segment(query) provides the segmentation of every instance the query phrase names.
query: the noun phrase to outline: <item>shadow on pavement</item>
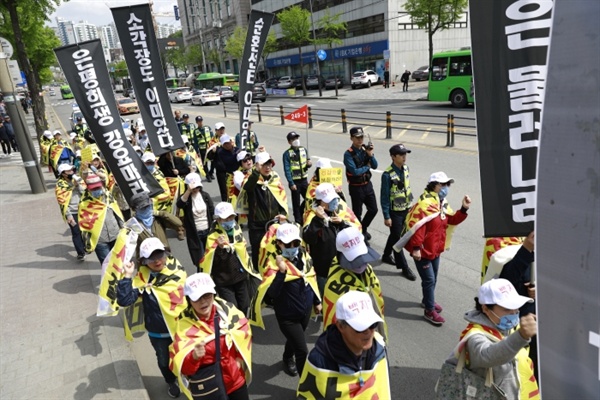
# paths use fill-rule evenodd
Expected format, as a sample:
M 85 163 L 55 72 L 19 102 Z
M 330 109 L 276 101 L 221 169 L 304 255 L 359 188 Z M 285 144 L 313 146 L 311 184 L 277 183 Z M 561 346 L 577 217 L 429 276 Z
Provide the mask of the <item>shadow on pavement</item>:
M 285 388 L 279 385 L 272 385 L 267 382 L 282 373 L 282 362 L 279 358 L 273 365 L 268 365 L 253 363 L 252 371 L 254 379 L 252 383 L 249 387 L 249 392 L 252 397 L 266 398 L 262 396 L 270 396 L 268 398 L 275 398 L 272 393 L 277 393 L 277 400 L 296 399 L 296 387 L 290 388 Z M 295 381 L 297 385 L 297 377 L 294 377 Z
M 102 346 L 99 340 L 99 328 L 103 321 L 99 320 L 95 315 L 91 315 L 86 319 L 89 323 L 89 328 L 87 333 L 75 341 L 75 343 L 78 347 L 80 351 L 81 356 L 89 355 L 95 357 L 102 353 Z
M 91 400 L 100 394 L 108 394 L 112 392 L 120 390 L 122 391 L 144 389 L 141 385 L 141 381 L 136 379 L 118 379 L 115 370 L 125 371 L 129 370 L 133 371 L 139 369 L 136 363 L 133 359 L 128 361 L 118 361 L 92 370 L 88 375 L 88 383 L 82 383 L 76 387 L 76 391 L 72 397 L 76 400 Z M 114 383 L 119 382 L 119 387 L 115 387 Z M 101 396 L 108 399 L 111 396 Z
M 45 261 L 29 262 L 17 264 L 6 265 L 2 265 L 3 268 L 23 268 L 45 270 L 79 270 L 87 272 L 87 266 L 85 262 L 79 261 L 73 256 L 67 254 L 62 262 L 58 261 Z M 93 261 L 97 263 L 97 259 Z
M 92 286 L 92 281 L 90 280 L 95 278 L 95 275 L 84 275 L 77 276 L 60 281 L 53 284 L 53 289 L 57 291 L 62 293 L 69 294 L 88 293 L 97 294 L 96 288 Z
M 385 315 L 385 319 L 388 320 L 391 318 L 402 320 L 423 320 L 423 315 L 422 317 L 423 312 L 420 307 L 420 303 L 409 301 L 399 301 L 389 297 L 384 296 Z M 406 309 L 412 309 L 413 311 L 409 313 L 401 310 Z
M 434 390 L 439 374 L 438 370 L 422 368 L 402 367 L 392 367 L 390 370 L 390 382 L 392 393 L 392 398 L 409 398 L 412 400 L 430 400 L 435 398 L 435 394 Z
M 38 256 L 46 257 L 61 258 L 65 258 L 69 259 L 76 260 L 76 257 L 71 255 L 70 253 L 76 254 L 73 245 L 59 244 L 54 244 L 49 246 L 37 248 L 36 252 Z M 70 238 L 71 234 L 69 229 L 68 234 Z M 63 236 L 67 236 L 64 233 Z

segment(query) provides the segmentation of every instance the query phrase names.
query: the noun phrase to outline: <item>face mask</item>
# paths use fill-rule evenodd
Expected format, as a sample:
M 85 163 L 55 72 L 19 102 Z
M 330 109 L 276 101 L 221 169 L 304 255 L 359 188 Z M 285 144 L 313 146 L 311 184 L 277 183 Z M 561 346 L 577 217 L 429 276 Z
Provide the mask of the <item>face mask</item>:
M 90 192 L 91 196 L 95 198 L 97 198 L 101 197 L 103 193 L 103 189 L 101 187 L 100 189 L 92 190 Z
M 291 248 L 283 248 L 282 251 L 282 256 L 289 260 L 291 260 L 297 257 L 299 250 L 299 248 L 298 247 L 295 247 Z
M 233 229 L 235 225 L 235 220 L 231 220 L 233 221 L 223 221 L 220 223 L 224 230 L 229 231 Z
M 500 317 L 490 310 L 490 312 L 500 319 L 499 323 L 496 324 L 497 328 L 503 331 L 507 331 L 512 329 L 516 327 L 519 323 L 519 314 L 510 314 Z
M 155 170 L 155 165 L 146 165 L 146 166 L 149 172 L 150 171 L 152 174 Z
M 438 194 L 440 200 L 444 200 L 448 194 L 448 186 L 443 186 Z
M 152 205 L 147 207 L 143 208 L 136 211 L 136 218 L 140 221 L 147 227 L 151 226 L 153 222 L 153 209 Z
M 339 198 L 336 198 L 329 202 L 328 207 L 329 211 L 336 211 L 339 205 Z
M 293 141 L 292 144 L 293 147 L 300 147 L 300 141 L 301 140 L 297 139 Z

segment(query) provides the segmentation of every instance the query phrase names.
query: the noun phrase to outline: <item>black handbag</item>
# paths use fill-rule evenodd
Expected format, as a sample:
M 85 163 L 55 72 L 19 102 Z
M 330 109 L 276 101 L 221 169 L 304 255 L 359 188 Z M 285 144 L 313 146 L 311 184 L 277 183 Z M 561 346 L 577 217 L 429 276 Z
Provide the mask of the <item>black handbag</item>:
M 189 389 L 194 399 L 213 400 L 228 400 L 223 380 L 220 362 L 221 358 L 220 351 L 220 335 L 219 318 L 215 311 L 214 323 L 215 331 L 215 363 L 201 368 L 193 375 L 189 377 Z

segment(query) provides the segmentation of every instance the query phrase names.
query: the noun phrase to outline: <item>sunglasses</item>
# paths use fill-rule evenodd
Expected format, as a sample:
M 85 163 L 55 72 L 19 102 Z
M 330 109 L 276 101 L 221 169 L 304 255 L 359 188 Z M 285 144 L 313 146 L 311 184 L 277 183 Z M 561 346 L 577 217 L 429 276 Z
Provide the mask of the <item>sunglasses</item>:
M 439 184 L 443 187 L 450 187 L 451 183 L 447 182 L 449 183 L 441 183 Z
M 362 331 L 358 331 L 353 328 L 349 325 L 356 333 L 360 333 L 361 334 L 365 333 L 369 330 L 373 330 L 377 329 L 379 322 L 376 322 L 370 326 L 366 329 Z
M 283 247 L 288 248 L 299 247 L 300 246 L 300 242 L 299 240 L 295 240 L 291 242 L 286 244 L 287 243 L 280 242 L 285 246 Z

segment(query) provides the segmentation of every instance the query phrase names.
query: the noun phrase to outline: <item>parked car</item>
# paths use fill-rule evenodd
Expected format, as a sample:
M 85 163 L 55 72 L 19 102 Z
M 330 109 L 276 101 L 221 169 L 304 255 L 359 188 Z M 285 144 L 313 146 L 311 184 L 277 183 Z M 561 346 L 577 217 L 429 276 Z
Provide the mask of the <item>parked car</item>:
M 291 76 L 284 76 L 279 79 L 277 84 L 277 88 L 284 89 L 290 88 L 293 87 L 294 80 L 293 79 Z
M 292 78 L 293 82 L 292 86 L 290 87 L 293 87 L 297 89 L 302 89 L 302 78 L 301 76 L 297 76 Z
M 341 77 L 337 77 L 337 80 L 335 76 L 330 76 L 326 79 L 325 84 L 325 88 L 328 89 L 334 89 L 336 84 L 336 79 L 337 81 L 337 87 L 339 88 L 343 88 L 344 84 L 344 79 Z
M 427 66 L 422 66 L 420 67 L 416 70 L 412 72 L 412 78 L 417 81 L 426 80 L 430 79 L 429 78 L 429 66 L 425 65 Z
M 220 104 L 221 98 L 218 93 L 211 90 L 205 89 L 195 89 L 191 98 L 191 105 L 205 105 L 211 103 Z
M 325 78 L 322 76 L 312 75 L 310 75 L 306 77 L 306 88 L 309 89 L 318 89 L 319 87 L 324 88 L 325 86 Z
M 218 94 L 219 94 L 221 101 L 232 100 L 233 100 L 234 92 L 230 86 L 216 86 L 211 89 Z
M 136 101 L 132 99 L 123 97 L 118 99 L 117 100 L 117 104 L 119 112 L 121 115 L 126 114 L 139 113 L 139 107 Z
M 380 83 L 381 79 L 375 71 L 371 70 L 366 70 L 364 71 L 358 71 L 354 73 L 352 77 L 351 82 L 352 89 L 363 86 L 370 87 L 375 84 Z
M 267 94 L 265 88 L 261 85 L 263 84 L 255 84 L 252 89 L 253 97 L 253 101 L 258 101 L 265 102 L 266 100 Z M 234 96 L 233 101 L 237 103 L 239 100 L 239 92 L 234 92 Z
M 188 87 L 180 87 L 175 89 L 170 93 L 169 94 L 169 98 L 170 102 L 176 102 L 174 103 L 182 102 L 186 102 L 191 100 L 192 96 L 192 92 L 190 88 Z
M 49 95 L 52 96 L 56 96 L 56 94 L 55 90 L 51 89 L 49 91 Z
M 279 77 L 274 77 L 267 79 L 265 82 L 266 87 L 269 88 L 277 88 L 278 86 Z

